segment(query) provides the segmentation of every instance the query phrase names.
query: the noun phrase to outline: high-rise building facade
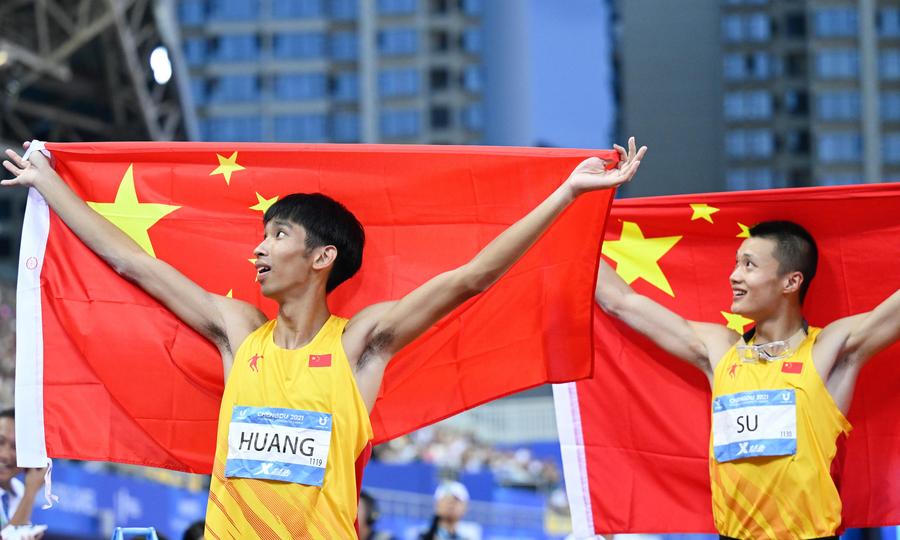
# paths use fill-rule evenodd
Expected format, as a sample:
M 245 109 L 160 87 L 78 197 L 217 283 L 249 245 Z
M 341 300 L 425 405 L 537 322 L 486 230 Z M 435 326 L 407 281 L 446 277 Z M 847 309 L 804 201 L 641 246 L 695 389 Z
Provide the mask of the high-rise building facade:
M 875 182 L 900 179 L 900 5 L 894 0 L 808 0 L 804 1 L 726 0 L 722 2 L 721 25 L 723 64 L 725 143 L 725 178 L 728 189 L 742 189 Z
M 481 142 L 483 129 L 481 0 L 179 0 L 178 8 L 183 51 L 190 70 L 192 94 L 203 140 L 461 144 Z
M 639 180 L 624 189 L 627 195 L 640 195 L 889 181 L 900 181 L 900 4 L 895 0 L 700 0 L 676 3 L 665 0 L 615 0 L 617 24 L 616 55 L 620 136 L 635 134 L 651 148 Z

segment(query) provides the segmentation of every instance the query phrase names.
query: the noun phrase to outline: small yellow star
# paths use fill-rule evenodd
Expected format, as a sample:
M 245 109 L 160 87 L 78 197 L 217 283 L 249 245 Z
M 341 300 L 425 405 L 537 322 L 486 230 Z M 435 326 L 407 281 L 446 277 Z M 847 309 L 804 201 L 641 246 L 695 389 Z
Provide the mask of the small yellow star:
M 237 163 L 238 152 L 234 151 L 231 156 L 227 158 L 217 153 L 216 155 L 220 165 L 210 173 L 210 176 L 217 174 L 223 174 L 227 185 L 230 185 L 230 181 L 232 173 L 246 169 Z
M 142 203 L 138 201 L 135 188 L 133 174 L 133 165 L 129 165 L 120 183 L 114 203 L 105 203 L 88 201 L 87 204 L 125 233 L 150 255 L 155 257 L 155 253 L 148 234 L 148 229 L 168 214 L 180 208 L 179 206 L 151 203 Z
M 717 213 L 719 209 L 708 205 L 704 203 L 698 203 L 696 204 L 690 204 L 690 206 L 693 211 L 691 221 L 699 219 L 703 219 L 713 224 L 712 214 Z
M 734 314 L 726 311 L 721 311 L 722 316 L 727 320 L 727 328 L 731 329 L 740 334 L 744 334 L 744 328 L 755 321 L 744 317 L 738 314 Z
M 639 278 L 643 279 L 671 296 L 675 296 L 670 284 L 659 266 L 658 262 L 683 236 L 645 238 L 639 226 L 635 223 L 625 221 L 623 225 L 622 232 L 619 240 L 605 241 L 602 247 L 602 253 L 617 263 L 616 271 L 629 285 Z
M 226 294 L 225 296 L 229 298 L 233 298 L 233 289 L 230 289 Z
M 278 196 L 268 199 L 265 198 L 257 192 L 256 195 L 258 202 L 256 205 L 249 207 L 252 210 L 256 210 L 262 212 L 263 214 L 278 200 Z
M 739 222 L 737 224 L 739 227 L 741 231 L 736 237 L 741 238 L 749 238 L 750 236 L 749 227 Z

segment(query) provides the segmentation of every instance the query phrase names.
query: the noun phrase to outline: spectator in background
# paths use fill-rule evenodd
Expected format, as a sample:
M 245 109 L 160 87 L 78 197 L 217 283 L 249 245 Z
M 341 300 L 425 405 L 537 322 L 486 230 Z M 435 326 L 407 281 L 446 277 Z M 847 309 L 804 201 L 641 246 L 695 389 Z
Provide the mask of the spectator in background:
M 376 525 L 380 515 L 376 500 L 370 494 L 365 491 L 361 491 L 359 498 L 357 518 L 358 522 L 359 540 L 393 540 L 393 536 L 387 532 L 381 532 L 376 530 Z
M 401 464 L 419 461 L 437 466 L 442 477 L 454 477 L 461 473 L 477 473 L 487 469 L 492 472 L 497 483 L 503 486 L 538 490 L 549 493 L 560 485 L 560 472 L 552 459 L 536 459 L 527 448 L 504 450 L 496 449 L 480 440 L 471 432 L 458 430 L 443 426 L 429 426 L 405 436 L 397 438 L 375 447 L 373 459 L 384 463 Z
M 182 540 L 204 540 L 205 520 L 199 520 L 190 525 L 185 531 L 182 537 Z
M 29 525 L 33 508 L 34 500 L 44 482 L 45 468 L 35 469 L 29 469 L 25 471 L 24 482 L 15 477 L 23 471 L 17 465 L 15 430 L 15 416 L 13 408 L 0 411 L 0 508 L 0 528 L 2 528 L 4 537 L 10 535 L 9 527 L 15 528 Z M 14 536 L 18 538 L 40 538 L 42 533 L 32 534 L 23 530 Z
M 469 499 L 469 492 L 461 482 L 449 481 L 439 485 L 434 494 L 435 504 L 435 512 L 429 528 L 419 536 L 419 540 L 467 540 L 457 532 L 458 524 L 464 516 L 467 510 Z
M 0 283 L 0 404 L 8 405 L 13 402 L 15 365 L 15 326 L 16 322 L 15 311 L 15 305 L 16 295 L 15 286 L 5 283 Z

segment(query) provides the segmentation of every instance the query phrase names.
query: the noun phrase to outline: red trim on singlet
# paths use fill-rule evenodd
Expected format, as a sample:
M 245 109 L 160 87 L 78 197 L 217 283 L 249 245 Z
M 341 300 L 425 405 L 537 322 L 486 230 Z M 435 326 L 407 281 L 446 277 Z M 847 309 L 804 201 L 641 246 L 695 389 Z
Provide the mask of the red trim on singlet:
M 841 476 L 846 455 L 847 447 L 847 435 L 841 434 L 836 441 L 836 451 L 835 456 L 831 463 L 830 474 L 839 495 L 841 490 Z M 845 530 L 844 520 L 842 515 L 841 524 L 835 534 L 839 536 L 843 534 Z
M 355 463 L 355 468 L 357 503 L 358 505 L 362 485 L 362 481 L 364 470 L 371 456 L 373 447 L 371 439 L 360 453 Z M 354 527 L 358 538 L 359 536 L 358 515 L 354 523 Z

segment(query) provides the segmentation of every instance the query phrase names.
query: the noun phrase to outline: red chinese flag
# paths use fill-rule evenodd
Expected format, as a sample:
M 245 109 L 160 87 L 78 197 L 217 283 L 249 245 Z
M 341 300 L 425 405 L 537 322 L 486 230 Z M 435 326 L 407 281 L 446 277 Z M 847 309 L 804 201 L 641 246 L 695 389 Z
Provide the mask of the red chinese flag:
M 873 185 L 676 196 L 615 201 L 602 251 L 615 269 L 637 292 L 654 299 L 688 319 L 725 324 L 741 331 L 747 321 L 730 313 L 731 293 L 728 278 L 747 227 L 768 219 L 794 220 L 810 230 L 820 249 L 819 267 L 803 309 L 811 325 L 822 326 L 838 318 L 870 310 L 898 289 L 900 246 L 900 184 Z M 554 387 L 567 484 L 577 536 L 614 533 L 713 532 L 708 464 L 710 421 L 710 392 L 704 375 L 692 366 L 669 355 L 597 308 L 595 315 L 595 373 L 592 379 Z M 852 527 L 900 524 L 900 372 L 900 346 L 894 345 L 873 358 L 861 373 L 849 416 L 854 428 L 845 446 L 846 456 L 836 469 L 844 505 L 844 526 Z
M 432 276 L 468 261 L 479 249 L 550 194 L 582 159 L 594 153 L 586 150 L 392 146 L 153 143 L 49 144 L 58 171 L 77 193 L 157 257 L 168 262 L 209 291 L 255 303 L 272 317 L 276 306 L 260 296 L 251 257 L 262 235 L 262 212 L 277 198 L 293 192 L 321 191 L 343 202 L 366 225 L 367 241 L 362 272 L 329 296 L 334 313 L 349 317 L 368 304 L 401 297 Z M 223 377 L 218 351 L 140 289 L 122 279 L 75 238 L 35 192 L 30 193 L 23 240 L 19 288 L 17 408 L 20 464 L 43 465 L 46 456 L 124 462 L 197 472 L 210 472 Z M 379 442 L 504 395 L 547 382 L 571 381 L 591 374 L 592 291 L 599 248 L 612 191 L 581 196 L 495 287 L 460 307 L 406 349 L 390 364 L 372 418 Z M 604 150 L 598 155 L 615 162 L 616 153 Z M 317 366 L 328 359 L 309 360 Z

